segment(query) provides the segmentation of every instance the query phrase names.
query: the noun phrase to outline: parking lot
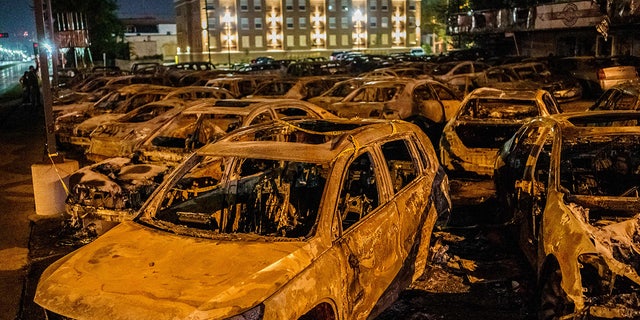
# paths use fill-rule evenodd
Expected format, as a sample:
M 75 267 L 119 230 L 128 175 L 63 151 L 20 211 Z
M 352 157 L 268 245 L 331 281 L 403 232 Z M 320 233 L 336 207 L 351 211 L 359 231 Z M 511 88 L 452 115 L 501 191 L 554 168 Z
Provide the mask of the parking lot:
M 535 285 L 533 273 L 519 249 L 508 225 L 498 224 L 492 219 L 496 214 L 498 205 L 494 196 L 493 181 L 484 179 L 463 179 L 451 178 L 450 185 L 453 206 L 448 226 L 435 230 L 431 238 L 430 260 L 423 274 L 405 290 L 401 291 L 399 298 L 379 315 L 376 319 L 483 319 L 490 317 L 501 319 L 536 319 Z M 67 221 L 59 219 L 32 219 L 29 240 L 28 263 L 25 267 L 26 276 L 19 314 L 22 319 L 44 319 L 44 313 L 33 301 L 37 283 L 43 270 L 57 259 L 89 242 L 79 234 L 61 232 L 61 225 Z M 5 109 L 4 121 L 21 124 L 7 129 L 7 138 L 11 134 L 17 148 L 42 142 L 33 138 L 34 129 L 24 125 L 24 119 L 35 116 L 25 108 Z M 560 105 L 564 112 L 584 110 L 593 103 L 584 99 Z M 19 168 L 25 179 L 28 175 L 28 168 Z M 30 158 L 37 158 L 39 151 L 31 150 Z M 77 157 L 78 153 L 68 152 L 67 157 Z M 88 160 L 82 156 L 78 159 L 84 164 Z

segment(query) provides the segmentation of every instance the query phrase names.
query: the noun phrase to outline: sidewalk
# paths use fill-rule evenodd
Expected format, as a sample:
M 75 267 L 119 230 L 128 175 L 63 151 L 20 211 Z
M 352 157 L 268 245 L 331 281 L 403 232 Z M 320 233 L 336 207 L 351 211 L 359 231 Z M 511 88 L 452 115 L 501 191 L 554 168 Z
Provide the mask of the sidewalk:
M 38 239 L 37 243 L 44 243 L 60 224 L 60 218 L 36 216 L 31 171 L 31 165 L 43 161 L 45 146 L 44 117 L 20 105 L 19 101 L 0 103 L 0 191 L 0 256 L 0 320 L 22 320 L 43 319 L 42 311 L 24 313 L 31 301 L 37 279 L 33 275 L 34 267 L 48 256 L 53 256 L 57 259 L 60 254 L 51 251 L 60 251 L 52 246 L 40 246 L 42 250 L 33 247 L 33 239 Z M 27 281 L 34 278 L 36 282 L 31 284 Z

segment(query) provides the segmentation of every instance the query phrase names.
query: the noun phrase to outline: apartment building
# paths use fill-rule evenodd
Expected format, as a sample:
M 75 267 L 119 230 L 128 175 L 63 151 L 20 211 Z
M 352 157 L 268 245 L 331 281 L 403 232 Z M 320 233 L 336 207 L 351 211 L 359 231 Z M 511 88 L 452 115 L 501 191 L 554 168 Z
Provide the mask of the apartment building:
M 178 47 L 178 57 L 180 61 L 210 61 L 217 63 L 247 61 L 259 56 L 270 56 L 284 59 L 322 56 L 327 57 L 332 51 L 353 50 L 360 50 L 373 53 L 388 53 L 396 51 L 405 51 L 421 45 L 420 22 L 420 0 L 215 0 L 175 0 Z

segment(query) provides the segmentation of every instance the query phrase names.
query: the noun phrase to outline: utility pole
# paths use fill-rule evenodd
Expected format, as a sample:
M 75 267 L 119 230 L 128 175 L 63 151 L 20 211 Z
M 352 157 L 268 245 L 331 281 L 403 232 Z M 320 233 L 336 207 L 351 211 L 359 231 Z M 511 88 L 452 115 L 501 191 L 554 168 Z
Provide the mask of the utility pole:
M 40 48 L 38 55 L 39 71 L 40 69 L 42 80 L 42 84 L 44 111 L 46 138 L 46 152 L 45 156 L 50 157 L 55 161 L 63 161 L 62 159 L 58 159 L 54 131 L 54 125 L 52 109 L 52 94 L 48 59 L 46 50 L 44 48 Z M 45 30 L 45 14 L 43 4 L 43 0 L 34 0 L 36 29 L 38 42 L 41 44 L 47 40 L 47 36 Z M 50 0 L 46 0 L 49 19 L 51 18 L 51 13 Z M 53 37 L 49 37 L 51 40 Z

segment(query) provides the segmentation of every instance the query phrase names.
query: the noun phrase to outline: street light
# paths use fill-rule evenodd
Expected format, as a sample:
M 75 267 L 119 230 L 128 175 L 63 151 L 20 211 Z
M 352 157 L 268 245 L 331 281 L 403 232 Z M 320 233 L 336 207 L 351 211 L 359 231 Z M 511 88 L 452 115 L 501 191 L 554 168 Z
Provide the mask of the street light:
M 227 9 L 222 19 L 223 24 L 224 22 L 225 35 L 224 39 L 225 39 L 227 44 L 228 58 L 228 64 L 230 68 L 231 66 L 231 53 L 230 55 L 231 47 L 231 43 L 233 38 L 231 34 L 231 24 L 234 20 L 234 19 L 231 15 L 228 9 Z

